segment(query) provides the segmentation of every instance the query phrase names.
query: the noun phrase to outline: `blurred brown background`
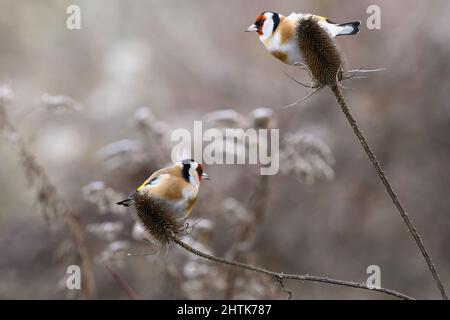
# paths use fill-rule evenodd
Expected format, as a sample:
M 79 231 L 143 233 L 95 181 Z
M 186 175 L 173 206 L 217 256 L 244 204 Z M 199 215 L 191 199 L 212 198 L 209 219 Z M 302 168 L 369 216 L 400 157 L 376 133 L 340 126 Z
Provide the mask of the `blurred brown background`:
M 272 108 L 281 136 L 300 131 L 307 133 L 328 145 L 334 157 L 334 179 L 318 179 L 311 184 L 293 174 L 269 177 L 270 195 L 264 220 L 252 229 L 255 239 L 243 259 L 273 270 L 291 273 L 321 275 L 359 282 L 367 280 L 366 267 L 372 265 L 381 266 L 381 285 L 423 299 L 440 298 L 423 259 L 329 91 L 325 90 L 307 101 L 307 105 L 285 110 L 278 108 L 301 98 L 307 91 L 283 75 L 284 70 L 299 79 L 307 79 L 303 73 L 270 57 L 255 35 L 243 32 L 261 11 L 271 10 L 286 14 L 296 11 L 317 13 L 338 22 L 363 20 L 362 32 L 356 37 L 340 37 L 338 41 L 351 68 L 388 68 L 383 72 L 369 75 L 368 80 L 348 82 L 345 92 L 348 102 L 427 246 L 446 287 L 450 289 L 450 196 L 450 107 L 449 103 L 450 5 L 449 1 L 236 1 L 75 1 L 1 0 L 0 5 L 0 82 L 9 84 L 16 94 L 7 110 L 14 124 L 61 193 L 79 216 L 94 265 L 98 298 L 127 299 L 126 295 L 99 261 L 111 243 L 123 244 L 130 253 L 150 250 L 130 236 L 133 223 L 131 212 L 117 213 L 107 207 L 103 215 L 82 189 L 94 181 L 103 181 L 113 202 L 130 192 L 160 165 L 157 158 L 170 162 L 170 153 L 157 155 L 159 149 L 146 148 L 134 158 L 129 154 L 116 161 L 104 161 L 105 146 L 122 139 L 148 143 L 136 127 L 135 110 L 144 105 L 152 109 L 159 134 L 163 135 L 180 126 L 192 130 L 194 120 L 201 120 L 209 112 L 221 109 L 233 109 L 245 116 L 258 107 Z M 64 250 L 65 237 L 54 230 L 54 224 L 43 219 L 14 153 L 3 140 L 0 144 L 0 298 L 62 299 L 79 297 L 64 288 L 65 268 L 71 262 Z M 170 246 L 155 256 L 109 259 L 110 265 L 123 276 L 141 298 L 286 298 L 277 283 L 261 277 L 255 278 L 252 290 L 239 278 L 233 293 L 226 295 L 228 269 L 201 262 Z M 216 255 L 225 256 L 234 242 L 236 221 L 229 221 L 223 200 L 230 197 L 245 205 L 259 181 L 258 171 L 252 166 L 215 165 L 206 168 L 213 180 L 204 184 L 193 218 L 206 218 L 207 240 L 203 240 Z M 295 299 L 370 299 L 387 297 L 375 293 L 326 285 L 291 281 L 286 284 Z M 69 96 L 84 107 L 76 112 L 53 112 L 43 107 L 43 94 Z M 66 9 L 71 3 L 81 6 L 82 30 L 66 29 Z M 381 6 L 382 30 L 368 30 L 365 26 L 369 4 Z M 94 229 L 104 222 L 118 223 L 119 231 L 103 238 Z

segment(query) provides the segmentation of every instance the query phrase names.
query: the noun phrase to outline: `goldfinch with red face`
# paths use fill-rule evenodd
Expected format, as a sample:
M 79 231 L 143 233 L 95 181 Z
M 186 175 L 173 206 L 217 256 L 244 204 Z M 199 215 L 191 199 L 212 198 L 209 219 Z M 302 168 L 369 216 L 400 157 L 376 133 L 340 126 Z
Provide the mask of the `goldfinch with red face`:
M 337 24 L 324 17 L 310 14 L 292 13 L 286 17 L 280 14 L 274 12 L 267 11 L 256 17 L 256 22 L 245 31 L 250 32 L 257 32 L 260 40 L 268 51 L 276 58 L 285 63 L 291 65 L 301 65 L 303 61 L 302 55 L 298 43 L 298 38 L 296 32 L 298 23 L 303 19 L 314 18 L 323 29 L 327 31 L 332 38 L 343 35 L 354 35 L 358 33 L 360 24 L 359 21 L 340 24 Z
M 126 199 L 117 203 L 126 207 L 134 205 L 134 195 L 138 194 L 139 196 L 150 197 L 156 200 L 160 200 L 167 204 L 175 216 L 178 221 L 187 218 L 190 214 L 198 196 L 199 189 L 203 179 L 209 180 L 208 175 L 203 170 L 203 166 L 199 163 L 193 160 L 184 160 L 169 167 L 163 168 L 154 173 Z

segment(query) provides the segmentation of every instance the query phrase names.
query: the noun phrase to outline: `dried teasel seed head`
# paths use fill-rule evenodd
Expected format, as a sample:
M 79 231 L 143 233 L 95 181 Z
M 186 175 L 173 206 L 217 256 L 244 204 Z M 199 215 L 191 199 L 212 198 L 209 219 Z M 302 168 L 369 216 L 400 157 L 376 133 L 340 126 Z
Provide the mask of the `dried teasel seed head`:
M 170 242 L 174 236 L 178 235 L 181 231 L 183 226 L 181 222 L 176 220 L 175 216 L 168 205 L 163 202 L 163 201 L 146 196 L 139 195 L 137 192 L 133 196 L 134 205 L 137 215 L 139 221 L 154 239 L 164 244 L 166 244 Z
M 8 105 L 14 98 L 14 93 L 12 89 L 9 85 L 5 84 L 0 84 L 0 104 L 4 105 Z
M 118 221 L 116 222 L 110 222 L 96 223 L 90 224 L 86 226 L 86 231 L 100 238 L 104 239 L 108 241 L 112 241 L 116 240 L 120 232 L 124 229 L 124 225 L 123 222 Z
M 82 110 L 83 106 L 72 98 L 67 96 L 61 95 L 51 95 L 46 93 L 41 96 L 41 101 L 43 105 L 47 111 L 59 113 L 70 112 L 77 112 Z
M 134 120 L 137 126 L 142 129 L 145 128 L 151 127 L 152 124 L 156 122 L 156 120 L 155 116 L 154 116 L 151 108 L 144 106 L 143 107 L 139 107 L 134 113 Z
M 218 110 L 207 113 L 204 117 L 204 119 L 208 127 L 212 128 L 212 127 L 235 128 L 240 128 L 245 126 L 246 122 L 245 117 L 236 111 L 232 109 L 221 109 L 223 110 Z
M 314 78 L 319 86 L 331 86 L 335 85 L 342 80 L 344 73 L 344 60 L 333 38 L 329 35 L 327 31 L 322 28 L 314 17 L 310 17 L 299 22 L 297 26 L 297 32 L 298 42 L 306 64 L 311 72 Z
M 273 110 L 269 108 L 257 108 L 250 113 L 250 116 L 252 120 L 252 123 L 253 127 L 260 129 L 266 129 L 270 128 L 271 125 L 273 125 Z

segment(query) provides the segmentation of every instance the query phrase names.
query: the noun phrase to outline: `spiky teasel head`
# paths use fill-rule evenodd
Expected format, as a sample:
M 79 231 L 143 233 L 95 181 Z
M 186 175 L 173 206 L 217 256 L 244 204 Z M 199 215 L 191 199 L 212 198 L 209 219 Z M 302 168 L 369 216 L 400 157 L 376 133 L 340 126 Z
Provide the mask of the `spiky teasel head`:
M 318 87 L 331 86 L 335 85 L 344 78 L 344 60 L 334 40 L 325 29 L 321 27 L 315 17 L 309 17 L 298 22 L 296 35 L 297 33 L 298 43 L 305 62 L 316 82 Z
M 137 215 L 139 221 L 144 227 L 155 239 L 163 244 L 167 244 L 176 236 L 182 231 L 182 223 L 176 220 L 176 218 L 168 205 L 162 201 L 151 197 L 145 196 L 135 193 L 133 196 L 133 202 Z

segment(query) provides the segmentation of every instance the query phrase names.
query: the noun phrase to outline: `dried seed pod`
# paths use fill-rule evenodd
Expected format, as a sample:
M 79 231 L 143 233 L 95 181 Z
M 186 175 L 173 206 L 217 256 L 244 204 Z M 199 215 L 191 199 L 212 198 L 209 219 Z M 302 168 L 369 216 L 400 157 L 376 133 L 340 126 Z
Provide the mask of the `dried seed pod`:
M 250 113 L 250 117 L 252 121 L 252 126 L 255 128 L 262 129 L 266 129 L 270 128 L 271 125 L 273 125 L 273 110 L 269 108 L 257 108 Z
M 333 86 L 343 79 L 343 74 L 344 62 L 340 52 L 333 38 L 329 35 L 327 31 L 322 28 L 314 17 L 311 17 L 306 19 L 302 19 L 297 26 L 297 34 L 299 46 L 305 61 L 305 62 L 319 86 Z
M 152 236 L 163 244 L 169 243 L 173 237 L 180 233 L 182 229 L 182 223 L 177 221 L 169 206 L 165 203 L 163 201 L 146 196 L 139 195 L 138 193 L 133 194 L 134 205 L 138 219 L 143 226 L 150 234 Z

